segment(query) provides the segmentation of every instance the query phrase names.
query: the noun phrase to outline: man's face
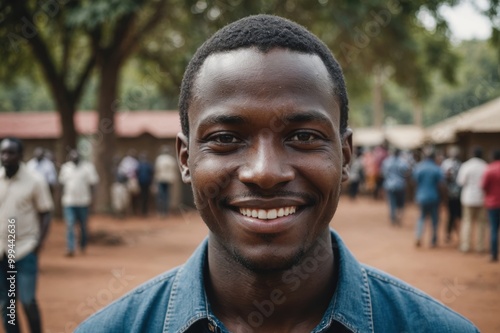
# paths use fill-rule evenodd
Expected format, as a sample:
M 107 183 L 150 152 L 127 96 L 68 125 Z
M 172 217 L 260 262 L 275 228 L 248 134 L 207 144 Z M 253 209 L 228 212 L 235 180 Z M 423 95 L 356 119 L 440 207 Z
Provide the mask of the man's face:
M 37 148 L 35 149 L 33 154 L 35 158 L 39 161 L 41 161 L 42 160 L 44 156 L 44 152 L 42 148 Z
M 72 163 L 78 164 L 80 158 L 79 153 L 75 150 L 71 150 L 68 155 L 68 160 L 74 162 Z
M 209 56 L 201 68 L 193 89 L 193 97 L 189 112 L 190 142 L 180 133 L 178 140 L 178 152 L 184 181 L 191 182 L 197 207 L 210 230 L 209 245 L 254 270 L 272 270 L 289 268 L 314 246 L 319 237 L 329 237 L 328 225 L 336 210 L 342 181 L 348 179 L 347 168 L 350 158 L 350 134 L 344 140 L 339 133 L 339 106 L 332 92 L 332 84 L 325 66 L 319 57 L 276 48 L 265 54 L 250 48 Z
M 2 164 L 6 169 L 16 168 L 18 167 L 22 157 L 19 152 L 19 148 L 15 142 L 6 139 L 1 142 L 0 147 L 0 156 Z

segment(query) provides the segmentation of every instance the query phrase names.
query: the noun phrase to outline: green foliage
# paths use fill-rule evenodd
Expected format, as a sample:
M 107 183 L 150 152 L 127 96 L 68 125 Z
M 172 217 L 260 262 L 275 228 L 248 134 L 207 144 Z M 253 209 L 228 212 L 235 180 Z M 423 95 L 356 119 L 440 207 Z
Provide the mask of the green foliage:
M 371 121 L 371 87 L 373 70 L 382 68 L 387 75 L 385 98 L 386 117 L 395 122 L 408 124 L 412 119 L 411 95 L 421 99 L 425 110 L 425 122 L 429 124 L 474 106 L 498 95 L 500 42 L 500 27 L 494 26 L 492 41 L 498 41 L 490 48 L 482 42 L 464 43 L 456 47 L 450 44 L 446 23 L 439 15 L 438 9 L 444 4 L 454 5 L 458 0 L 371 1 L 349 0 L 169 0 L 159 28 L 144 35 L 137 46 L 137 53 L 125 66 L 122 76 L 118 108 L 130 110 L 147 109 L 174 109 L 184 69 L 197 47 L 218 29 L 228 23 L 250 14 L 271 13 L 286 17 L 306 26 L 321 38 L 332 50 L 344 68 L 351 104 L 351 122 L 356 125 L 369 125 Z M 89 57 L 93 53 L 91 36 L 99 27 L 99 46 L 103 48 L 112 46 L 117 25 L 124 18 L 135 15 L 130 25 L 139 26 L 150 19 L 159 0 L 92 0 L 70 1 L 56 13 L 48 14 L 38 2 L 29 0 L 29 7 L 33 13 L 39 12 L 37 24 L 37 32 L 45 41 L 59 73 L 64 73 L 64 82 L 70 87 L 76 84 L 85 62 L 81 60 Z M 3 83 L 0 87 L 0 110 L 45 109 L 54 106 L 47 94 L 48 89 L 39 89 L 43 82 L 33 69 L 33 57 L 23 33 L 26 23 L 21 21 L 11 22 L 13 6 L 0 6 L 0 22 L 9 24 L 0 24 L 0 77 Z M 99 82 L 98 77 L 92 76 L 77 108 L 88 109 L 95 108 Z M 435 31 L 427 31 L 416 17 L 423 9 L 436 19 Z M 491 0 L 487 14 L 492 20 L 498 18 L 498 0 Z M 18 51 L 14 51 L 12 40 L 17 41 Z M 71 35 L 69 44 L 60 43 Z M 26 96 L 34 96 L 31 101 Z
M 83 27 L 89 30 L 92 30 L 96 28 L 100 25 L 107 22 L 113 22 L 139 9 L 144 1 L 130 0 L 87 0 L 85 1 L 81 1 L 80 5 L 71 9 L 68 14 L 67 26 L 70 28 Z
M 28 77 L 17 77 L 9 83 L 0 83 L 0 112 L 25 111 L 39 111 L 54 110 L 54 104 L 46 87 L 42 84 L 40 84 L 40 80 L 34 80 Z
M 496 55 L 496 51 L 491 45 L 484 41 L 471 40 L 462 43 L 456 48 L 462 60 L 457 68 L 457 84 L 453 86 L 448 85 L 438 78 L 434 78 L 433 83 L 435 91 L 434 96 L 427 101 L 426 116 L 424 119 L 426 124 L 431 124 L 462 112 L 500 96 L 500 63 Z

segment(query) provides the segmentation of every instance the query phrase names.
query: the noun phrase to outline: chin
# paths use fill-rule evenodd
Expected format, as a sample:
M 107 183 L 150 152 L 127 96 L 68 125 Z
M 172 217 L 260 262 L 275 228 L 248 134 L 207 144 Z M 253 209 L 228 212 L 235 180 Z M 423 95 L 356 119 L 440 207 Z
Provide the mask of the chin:
M 233 249 L 232 254 L 234 260 L 250 271 L 257 273 L 272 273 L 285 271 L 300 263 L 305 253 L 303 249 L 300 249 L 292 253 L 284 255 L 258 254 L 243 254 L 237 249 Z

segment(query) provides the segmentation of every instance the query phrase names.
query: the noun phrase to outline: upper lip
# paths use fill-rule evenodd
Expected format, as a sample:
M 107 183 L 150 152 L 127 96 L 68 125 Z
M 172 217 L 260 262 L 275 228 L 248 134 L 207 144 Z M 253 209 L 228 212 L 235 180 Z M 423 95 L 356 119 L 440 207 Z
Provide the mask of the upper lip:
M 301 198 L 289 197 L 284 198 L 280 197 L 273 198 L 266 199 L 262 198 L 237 198 L 232 200 L 228 202 L 229 205 L 241 208 L 269 209 L 284 207 L 295 206 L 302 206 L 308 204 L 305 200 Z

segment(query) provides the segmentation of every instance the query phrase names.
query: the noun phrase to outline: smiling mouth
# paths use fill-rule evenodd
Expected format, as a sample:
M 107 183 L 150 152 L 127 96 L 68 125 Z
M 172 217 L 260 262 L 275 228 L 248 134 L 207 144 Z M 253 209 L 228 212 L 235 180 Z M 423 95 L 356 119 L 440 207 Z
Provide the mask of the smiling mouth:
M 251 217 L 263 220 L 269 220 L 290 215 L 295 214 L 298 206 L 287 206 L 289 207 L 284 207 L 272 209 L 265 209 L 243 208 L 239 208 L 239 213 L 245 216 Z

